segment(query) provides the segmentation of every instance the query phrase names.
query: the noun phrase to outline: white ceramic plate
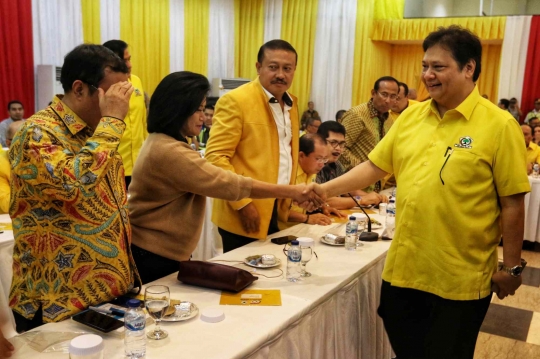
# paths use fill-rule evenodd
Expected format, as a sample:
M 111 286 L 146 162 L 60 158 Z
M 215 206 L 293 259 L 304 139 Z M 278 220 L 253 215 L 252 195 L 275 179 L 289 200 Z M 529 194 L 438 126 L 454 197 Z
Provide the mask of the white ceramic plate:
M 261 261 L 261 255 L 255 255 L 247 257 L 244 260 L 244 264 L 256 268 L 261 268 L 263 269 L 268 268 L 272 268 L 281 265 L 281 261 L 279 258 L 275 258 L 276 262 L 273 264 L 263 264 Z
M 336 246 L 344 246 L 344 243 L 337 243 L 331 242 L 326 240 L 325 236 L 324 236 L 320 238 L 321 242 L 327 244 L 327 245 Z
M 185 321 L 195 317 L 198 315 L 199 311 L 198 307 L 194 304 L 190 302 L 185 301 L 181 301 L 180 303 L 172 305 L 171 307 L 176 308 L 174 312 L 162 318 L 162 321 L 169 322 Z M 190 310 L 186 310 L 186 306 L 188 306 Z

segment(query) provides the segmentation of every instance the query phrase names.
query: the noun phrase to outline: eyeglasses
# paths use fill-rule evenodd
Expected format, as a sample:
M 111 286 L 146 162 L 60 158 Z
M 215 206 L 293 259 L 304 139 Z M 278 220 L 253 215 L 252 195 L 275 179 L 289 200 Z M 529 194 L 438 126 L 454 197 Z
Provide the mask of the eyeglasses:
M 329 161 L 328 160 L 327 158 L 317 158 L 316 161 L 317 163 L 321 164 L 325 164 Z
M 341 147 L 339 148 L 344 149 L 346 145 L 346 142 L 344 141 L 340 142 L 335 140 L 330 140 L 326 142 L 331 145 L 334 148 Z
M 447 147 L 444 157 L 446 158 L 441 168 L 440 173 L 440 179 L 443 185 L 445 185 L 444 181 L 442 177 L 443 169 L 444 171 L 445 166 L 447 163 L 453 152 L 453 150 L 451 147 Z
M 398 97 L 398 95 L 394 94 L 389 94 L 385 92 L 381 93 L 377 91 L 377 92 L 382 98 L 386 100 L 386 99 L 391 98 L 389 99 L 396 101 Z

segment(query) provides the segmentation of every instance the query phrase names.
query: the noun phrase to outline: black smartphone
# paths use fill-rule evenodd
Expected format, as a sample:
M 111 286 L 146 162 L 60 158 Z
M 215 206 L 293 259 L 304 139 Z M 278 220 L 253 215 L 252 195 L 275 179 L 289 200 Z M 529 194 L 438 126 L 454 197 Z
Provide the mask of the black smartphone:
M 275 244 L 282 245 L 289 243 L 298 238 L 298 237 L 291 235 L 287 236 L 279 237 L 271 239 L 271 242 Z
M 114 318 L 101 313 L 97 312 L 93 310 L 87 310 L 72 316 L 72 319 L 80 323 L 105 333 L 108 333 L 124 326 L 123 322 Z

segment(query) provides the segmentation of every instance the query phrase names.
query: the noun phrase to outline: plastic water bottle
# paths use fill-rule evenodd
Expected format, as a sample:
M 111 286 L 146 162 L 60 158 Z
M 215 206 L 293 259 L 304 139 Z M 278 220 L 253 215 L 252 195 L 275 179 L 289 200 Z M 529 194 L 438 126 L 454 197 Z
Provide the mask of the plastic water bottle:
M 127 303 L 129 308 L 126 312 L 124 317 L 125 329 L 125 336 L 124 340 L 125 344 L 125 355 L 129 358 L 136 359 L 145 358 L 146 352 L 146 334 L 145 329 L 146 319 L 145 314 L 140 305 L 140 300 L 136 299 L 130 299 Z
M 533 166 L 533 170 L 532 175 L 533 178 L 538 178 L 539 176 L 540 169 L 540 165 L 537 163 L 536 162 Z
M 395 228 L 396 212 L 395 199 L 391 198 L 387 206 L 387 212 L 384 232 L 382 236 L 387 238 L 388 239 L 393 239 Z
M 287 272 L 286 277 L 288 281 L 292 282 L 296 282 L 300 280 L 301 274 L 301 261 L 302 253 L 301 249 L 297 240 L 293 240 L 289 249 L 288 249 Z
M 356 250 L 356 244 L 358 237 L 358 224 L 355 216 L 350 216 L 349 219 L 348 224 L 347 222 L 346 226 L 345 249 L 352 251 L 352 250 Z

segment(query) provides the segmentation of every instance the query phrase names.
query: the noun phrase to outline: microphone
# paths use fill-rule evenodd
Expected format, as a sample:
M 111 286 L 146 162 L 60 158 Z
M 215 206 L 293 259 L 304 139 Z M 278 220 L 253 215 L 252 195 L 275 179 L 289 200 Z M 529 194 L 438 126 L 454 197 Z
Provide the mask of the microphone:
M 359 238 L 360 241 L 366 241 L 370 242 L 373 241 L 377 241 L 379 236 L 377 232 L 371 232 L 371 221 L 369 216 L 365 210 L 362 207 L 350 193 L 347 193 L 355 203 L 362 211 L 366 216 L 367 217 L 368 231 L 366 232 L 361 233 L 360 237 Z

